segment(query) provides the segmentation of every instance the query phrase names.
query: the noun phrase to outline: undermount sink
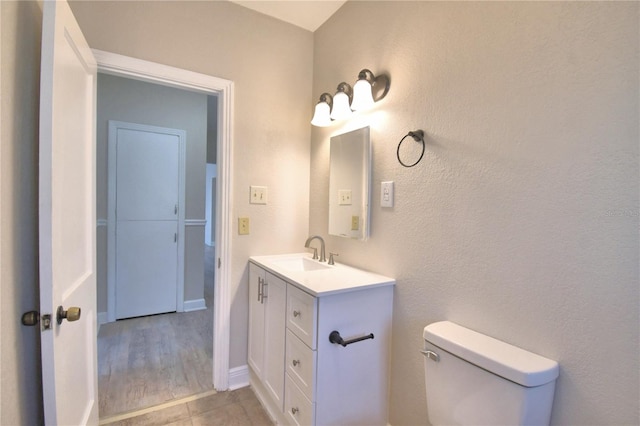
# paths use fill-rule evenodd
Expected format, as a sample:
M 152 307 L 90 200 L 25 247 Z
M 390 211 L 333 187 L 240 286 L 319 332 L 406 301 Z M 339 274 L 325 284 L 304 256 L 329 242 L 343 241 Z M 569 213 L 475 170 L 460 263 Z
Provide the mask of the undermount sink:
M 318 262 L 304 257 L 293 257 L 289 258 L 284 258 L 271 261 L 275 265 L 287 270 L 294 271 L 309 271 L 329 269 L 330 266 Z

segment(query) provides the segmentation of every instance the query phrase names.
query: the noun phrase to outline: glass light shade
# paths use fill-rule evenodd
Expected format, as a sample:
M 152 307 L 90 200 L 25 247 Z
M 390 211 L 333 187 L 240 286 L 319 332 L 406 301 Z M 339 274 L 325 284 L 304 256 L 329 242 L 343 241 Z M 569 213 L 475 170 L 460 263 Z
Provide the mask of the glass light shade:
M 342 92 L 337 92 L 333 98 L 333 108 L 331 112 L 331 118 L 335 120 L 342 120 L 346 119 L 350 117 L 352 113 L 351 109 L 349 105 L 349 97 L 346 93 Z
M 374 104 L 374 100 L 372 94 L 372 86 L 368 81 L 364 79 L 359 79 L 355 84 L 353 88 L 354 94 L 351 109 L 355 111 L 368 108 Z
M 330 107 L 327 102 L 320 102 L 316 105 L 314 115 L 311 121 L 312 125 L 320 127 L 326 127 L 331 124 L 330 111 Z

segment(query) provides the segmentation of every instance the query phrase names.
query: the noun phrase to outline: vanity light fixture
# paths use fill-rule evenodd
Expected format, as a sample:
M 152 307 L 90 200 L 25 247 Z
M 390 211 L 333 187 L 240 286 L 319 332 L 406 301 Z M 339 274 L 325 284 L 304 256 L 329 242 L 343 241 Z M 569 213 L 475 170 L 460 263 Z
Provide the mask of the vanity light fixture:
M 376 102 L 384 97 L 388 93 L 390 80 L 388 76 L 384 74 L 376 76 L 368 69 L 362 69 L 358 75 L 358 79 L 352 88 L 348 83 L 343 82 L 338 85 L 337 91 L 333 97 L 328 93 L 324 93 L 320 96 L 320 100 L 316 106 L 311 124 L 315 126 L 324 127 L 331 125 L 332 120 L 344 120 L 351 116 L 353 111 L 363 110 L 370 107 Z
M 311 121 L 312 125 L 320 127 L 328 127 L 331 123 L 330 111 L 333 104 L 333 98 L 330 94 L 325 92 L 320 96 L 319 101 L 316 105 L 314 115 Z
M 350 106 L 353 91 L 351 87 L 347 82 L 343 82 L 338 85 L 336 93 L 333 98 L 334 102 L 332 110 L 330 115 L 332 119 L 337 120 L 341 120 L 346 119 L 350 117 L 352 113 Z

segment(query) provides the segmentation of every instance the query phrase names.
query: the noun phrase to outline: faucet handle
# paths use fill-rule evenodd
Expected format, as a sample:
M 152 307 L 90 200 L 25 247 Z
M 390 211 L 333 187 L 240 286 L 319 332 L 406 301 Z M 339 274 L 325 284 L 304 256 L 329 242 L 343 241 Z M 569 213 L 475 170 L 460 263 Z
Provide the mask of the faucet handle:
M 308 247 L 314 250 L 313 257 L 311 258 L 315 260 L 319 259 L 317 251 L 317 248 L 313 247 Z
M 330 252 L 329 254 L 330 254 L 328 262 L 329 265 L 333 265 L 335 264 L 334 260 L 334 256 L 339 256 L 339 254 L 338 253 L 334 253 Z

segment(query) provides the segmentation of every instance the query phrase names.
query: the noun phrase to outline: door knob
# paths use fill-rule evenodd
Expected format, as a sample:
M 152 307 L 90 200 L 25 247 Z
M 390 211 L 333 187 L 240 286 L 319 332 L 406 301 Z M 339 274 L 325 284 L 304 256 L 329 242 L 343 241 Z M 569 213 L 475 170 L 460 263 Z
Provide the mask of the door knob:
M 59 325 L 62 323 L 63 319 L 67 319 L 67 321 L 71 322 L 79 320 L 81 315 L 81 308 L 77 307 L 71 307 L 66 310 L 60 305 L 57 310 L 57 322 Z
M 46 314 L 41 316 L 37 310 L 25 312 L 22 316 L 21 321 L 24 326 L 34 326 L 41 322 L 42 329 L 45 330 L 51 329 L 51 314 Z
M 28 326 L 34 326 L 38 324 L 40 318 L 39 313 L 40 312 L 33 310 L 35 311 L 31 311 L 25 312 L 22 316 L 21 321 L 23 325 Z

